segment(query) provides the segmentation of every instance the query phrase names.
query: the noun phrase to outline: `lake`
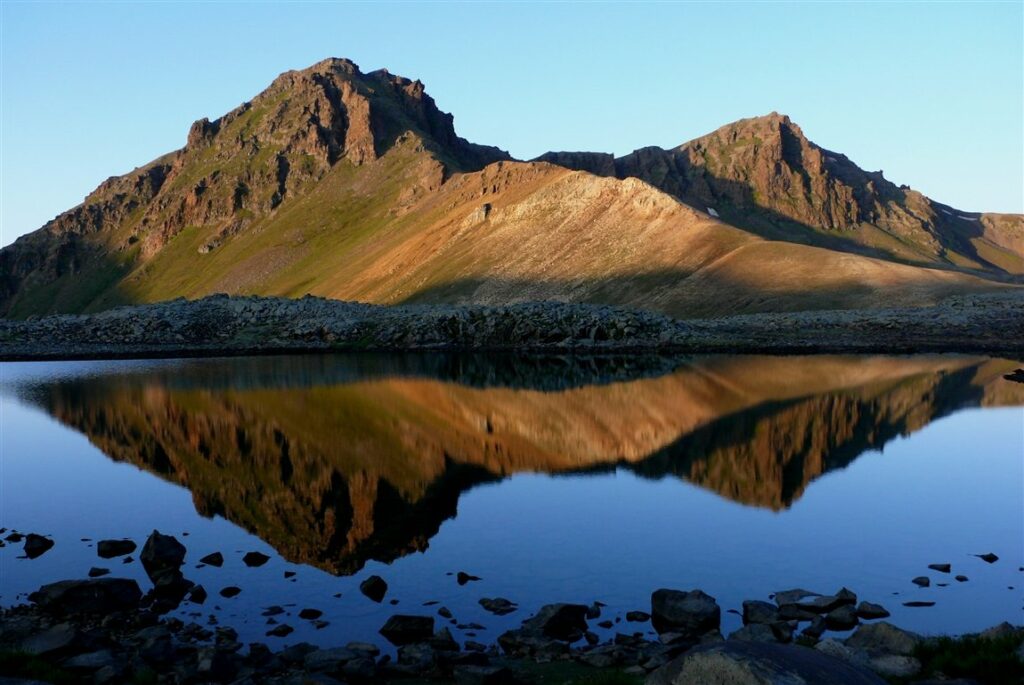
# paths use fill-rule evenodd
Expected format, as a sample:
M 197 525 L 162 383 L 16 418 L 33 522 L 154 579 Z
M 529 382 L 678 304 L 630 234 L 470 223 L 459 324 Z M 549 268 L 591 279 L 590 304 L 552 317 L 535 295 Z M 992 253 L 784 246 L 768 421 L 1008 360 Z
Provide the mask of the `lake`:
M 15 604 L 44 582 L 82 577 L 95 565 L 151 586 L 139 564 L 98 558 L 94 545 L 99 539 L 129 537 L 141 545 L 153 529 L 175 536 L 189 548 L 184 575 L 209 590 L 205 605 L 184 603 L 174 614 L 205 624 L 211 617 L 238 630 L 244 642 L 337 644 L 362 639 L 386 646 L 377 631 L 392 613 L 431 613 L 445 605 L 465 628 L 452 627 L 455 637 L 490 643 L 545 602 L 605 602 L 603 618 L 622 621 L 598 634 L 652 630 L 648 623 L 626 623 L 627 610 L 648 610 L 655 588 L 704 589 L 723 608 L 723 634 L 740 627 L 740 602 L 797 586 L 828 593 L 845 586 L 890 610 L 894 624 L 925 633 L 975 631 L 1005 620 L 1021 624 L 1024 596 L 1024 385 L 1003 379 L 1019 362 L 962 356 L 856 357 L 571 357 L 326 355 L 194 360 L 21 363 L 0 364 L 0 527 L 52 536 L 57 545 L 38 559 L 24 559 L 18 543 L 0 548 L 0 604 Z M 288 610 L 276 619 L 297 629 L 285 639 L 264 637 L 270 604 Z M 360 594 L 359 583 L 376 573 L 390 585 L 381 605 Z M 519 603 L 518 611 L 500 618 L 484 611 L 478 599 L 501 596 Z M 319 609 L 330 626 L 320 629 L 295 614 L 304 607 Z M 217 550 L 225 555 L 224 567 L 196 567 L 199 558 Z M 241 557 L 252 550 L 271 556 L 264 566 L 248 568 Z M 952 574 L 930 571 L 927 564 L 951 562 Z M 229 600 L 216 593 L 230 584 L 243 591 Z M 918 588 L 910 579 L 929 575 L 932 587 Z M 927 609 L 902 606 L 917 599 L 936 603 Z M 990 552 L 1000 557 L 991 565 L 973 555 Z M 455 572 L 481 577 L 459 586 Z

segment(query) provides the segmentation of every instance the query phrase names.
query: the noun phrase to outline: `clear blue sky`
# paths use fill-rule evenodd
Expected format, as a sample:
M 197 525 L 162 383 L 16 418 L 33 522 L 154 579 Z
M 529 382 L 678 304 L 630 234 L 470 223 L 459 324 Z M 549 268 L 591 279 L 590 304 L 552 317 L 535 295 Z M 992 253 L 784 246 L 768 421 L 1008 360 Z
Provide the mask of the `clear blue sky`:
M 190 122 L 204 116 L 215 118 L 258 93 L 281 71 L 304 67 L 327 56 L 350 57 L 366 71 L 381 67 L 423 81 L 442 109 L 454 113 L 457 131 L 471 141 L 497 145 L 524 159 L 551 149 L 601 150 L 622 154 L 646 145 L 673 146 L 736 119 L 776 110 L 790 115 L 814 142 L 849 155 L 858 164 L 965 210 L 1024 212 L 1024 3 L 859 3 L 495 4 L 169 3 L 57 3 L 0 1 L 2 101 L 0 117 L 0 244 L 6 244 L 74 205 L 107 176 L 124 173 L 184 144 Z

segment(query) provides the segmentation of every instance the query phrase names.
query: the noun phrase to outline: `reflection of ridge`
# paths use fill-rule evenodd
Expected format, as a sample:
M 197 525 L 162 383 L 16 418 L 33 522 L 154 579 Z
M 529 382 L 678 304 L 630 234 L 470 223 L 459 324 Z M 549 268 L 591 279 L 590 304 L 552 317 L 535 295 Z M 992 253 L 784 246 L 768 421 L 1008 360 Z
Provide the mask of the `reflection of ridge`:
M 814 478 L 958 408 L 985 403 L 1022 403 L 1024 391 L 997 380 L 1013 363 L 952 358 L 707 358 L 662 375 L 650 374 L 661 362 L 632 360 L 628 367 L 616 367 L 615 360 L 528 363 L 518 372 L 504 361 L 488 368 L 486 358 L 460 359 L 438 355 L 440 380 L 404 376 L 375 359 L 364 377 L 357 370 L 371 357 L 343 363 L 311 357 L 220 361 L 218 365 L 176 365 L 157 372 L 67 378 L 20 387 L 19 392 L 83 434 L 112 459 L 132 463 L 189 488 L 201 515 L 219 515 L 262 537 L 288 559 L 314 564 L 334 573 L 354 573 L 369 559 L 387 561 L 425 548 L 445 520 L 455 515 L 460 494 L 477 484 L 520 472 L 577 473 L 627 467 L 646 477 L 680 476 L 738 502 L 777 509 L 788 507 Z M 482 382 L 475 386 L 450 381 L 452 375 L 476 379 L 529 379 L 537 373 L 554 375 L 542 383 L 563 390 L 551 391 Z M 327 383 L 319 373 L 340 367 L 355 380 Z M 585 372 L 599 377 L 632 379 L 577 386 Z
M 495 353 L 490 354 L 414 353 L 367 353 L 358 354 L 324 354 L 301 356 L 217 358 L 176 360 L 168 363 L 143 364 L 136 370 L 126 373 L 107 363 L 87 369 L 89 377 L 125 384 L 160 384 L 170 389 L 238 390 L 276 388 L 299 388 L 399 378 L 429 378 L 477 388 L 500 387 L 550 391 L 636 380 L 668 374 L 686 363 L 687 359 L 676 355 L 643 354 L 571 355 Z M 22 396 L 39 389 L 38 384 L 19 385 L 16 381 L 13 385 Z M 84 380 L 81 375 L 73 379 L 76 383 Z
M 846 467 L 867 450 L 882 449 L 891 439 L 911 433 L 959 409 L 980 405 L 985 389 L 971 384 L 978 367 L 969 367 L 940 374 L 913 379 L 881 397 L 861 397 L 855 394 L 837 393 L 783 402 L 769 402 L 704 425 L 644 460 L 628 467 L 639 475 L 655 479 L 673 474 L 741 503 L 778 509 L 788 508 L 815 478 L 829 471 Z

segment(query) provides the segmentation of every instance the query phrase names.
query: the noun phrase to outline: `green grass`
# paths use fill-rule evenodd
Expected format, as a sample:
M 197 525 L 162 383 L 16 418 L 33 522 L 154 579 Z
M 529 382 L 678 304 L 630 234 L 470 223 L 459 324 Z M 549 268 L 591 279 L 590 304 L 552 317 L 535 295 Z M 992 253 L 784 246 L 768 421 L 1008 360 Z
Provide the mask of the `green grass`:
M 53 665 L 46 659 L 23 652 L 3 649 L 0 653 L 0 675 L 17 678 L 33 679 L 60 685 L 80 682 L 71 673 Z
M 992 639 L 970 636 L 955 638 L 944 637 L 920 646 L 914 654 L 923 664 L 923 675 L 934 676 L 940 673 L 952 678 L 972 678 L 985 685 L 999 685 L 1024 681 L 1024 662 L 1017 656 L 1016 651 L 1024 640 L 1020 635 L 1011 635 Z

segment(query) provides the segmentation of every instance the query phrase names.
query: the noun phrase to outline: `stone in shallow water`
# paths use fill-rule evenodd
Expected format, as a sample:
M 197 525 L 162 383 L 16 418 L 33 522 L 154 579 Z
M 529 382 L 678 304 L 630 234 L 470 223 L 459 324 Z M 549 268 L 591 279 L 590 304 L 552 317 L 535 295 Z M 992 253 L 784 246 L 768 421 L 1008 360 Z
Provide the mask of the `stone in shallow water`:
M 295 630 L 290 626 L 284 623 L 277 625 L 270 630 L 266 632 L 266 636 L 281 637 L 285 637 Z
M 889 617 L 890 613 L 881 605 L 865 601 L 862 601 L 858 606 L 856 612 L 858 617 L 865 620 L 871 620 Z
M 311 608 L 303 608 L 299 613 L 299 618 L 306 620 L 312 620 L 317 619 L 321 617 L 323 612 L 317 609 Z
M 935 601 L 909 601 L 903 603 L 903 606 L 914 608 L 920 608 L 931 607 L 935 605 Z
M 220 590 L 219 594 L 225 598 L 233 598 L 241 593 L 241 588 L 234 586 L 228 586 Z
M 373 575 L 362 581 L 359 588 L 362 593 L 373 601 L 380 603 L 386 595 L 388 588 L 387 583 L 379 576 Z
M 742 607 L 743 607 L 742 616 L 744 625 L 755 624 L 772 624 L 779 620 L 779 611 L 777 607 L 771 603 L 757 600 L 748 600 L 743 602 Z
M 495 598 L 481 598 L 478 602 L 483 608 L 491 613 L 498 615 L 505 615 L 513 612 L 517 609 L 517 605 L 506 598 L 497 597 Z
M 101 577 L 109 574 L 110 570 L 106 568 L 96 567 L 92 567 L 88 572 L 88 577 L 93 578 Z
M 990 552 L 983 554 L 979 554 L 973 555 L 984 561 L 991 564 L 996 562 L 1000 558 L 995 554 Z
M 137 546 L 134 541 L 126 539 L 108 539 L 97 542 L 97 554 L 102 558 L 108 559 L 129 554 L 135 551 Z
M 916 585 L 923 587 L 930 587 L 930 579 L 926 576 L 920 576 L 915 578 L 911 581 Z
M 243 555 L 243 563 L 249 567 L 259 567 L 265 564 L 269 561 L 270 557 L 259 552 L 253 551 Z
M 397 646 L 407 645 L 428 640 L 434 635 L 434 617 L 396 614 L 390 617 L 385 624 L 379 631 L 388 641 Z
M 137 608 L 142 594 L 137 582 L 131 579 L 101 578 L 92 580 L 68 580 L 46 585 L 29 595 L 29 600 L 35 602 L 43 608 L 63 612 L 104 614 Z
M 909 631 L 901 629 L 887 622 L 883 622 L 861 625 L 855 633 L 846 640 L 846 645 L 852 648 L 872 652 L 906 655 L 911 655 L 922 640 L 921 636 Z
M 692 638 L 719 628 L 721 616 L 720 608 L 714 599 L 700 590 L 686 592 L 668 589 L 660 589 L 652 593 L 652 624 L 657 632 L 676 632 Z
M 535 616 L 527 620 L 524 624 L 524 629 L 528 631 L 536 631 L 547 637 L 561 640 L 572 641 L 578 640 L 587 629 L 586 614 L 588 609 L 586 605 L 578 604 L 559 603 L 542 606 Z
M 208 554 L 200 559 L 200 563 L 215 567 L 222 567 L 224 560 L 222 553 L 218 552 L 214 552 L 209 554 Z
M 935 563 L 927 565 L 929 569 L 942 573 L 950 573 L 951 569 L 951 564 L 947 563 Z
M 54 546 L 54 542 L 48 538 L 34 533 L 30 533 L 25 537 L 24 550 L 25 555 L 30 559 L 35 559 L 42 555 Z
M 958 582 L 966 582 L 970 579 L 965 575 L 956 575 L 954 579 Z
M 463 571 L 459 571 L 456 576 L 458 585 L 464 585 L 469 582 L 482 580 L 477 576 L 469 574 Z
M 846 604 L 838 607 L 829 612 L 825 617 L 826 625 L 830 630 L 843 631 L 851 629 L 857 625 L 859 621 L 856 611 L 853 606 Z

